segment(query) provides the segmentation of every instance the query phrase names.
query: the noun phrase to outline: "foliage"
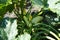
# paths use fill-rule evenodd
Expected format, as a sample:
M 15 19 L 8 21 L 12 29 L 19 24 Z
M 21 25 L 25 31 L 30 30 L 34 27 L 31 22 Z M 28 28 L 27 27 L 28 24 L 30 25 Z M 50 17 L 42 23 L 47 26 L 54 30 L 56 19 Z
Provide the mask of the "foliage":
M 60 16 L 60 11 L 59 10 L 60 10 L 60 6 L 59 6 L 60 5 L 60 0 L 53 0 L 52 1 L 50 0 L 48 1 L 49 7 L 51 11 L 56 12 Z M 54 2 L 53 2 L 54 1 Z
M 60 5 L 59 7 L 60 1 L 60 0 L 29 0 L 31 1 L 25 0 L 0 0 L 0 18 L 2 22 L 2 18 L 4 20 L 1 24 L 0 33 L 1 37 L 0 35 L 0 39 L 5 40 L 60 40 L 60 29 L 59 31 L 60 27 L 59 28 L 60 24 L 60 7 L 59 9 Z M 3 18 L 3 17 L 5 14 L 6 13 L 9 12 L 9 15 L 12 14 L 13 11 L 15 15 L 16 13 L 17 18 L 16 19 L 13 15 L 11 16 L 6 17 L 8 18 Z M 29 2 L 32 2 L 30 4 L 32 5 L 28 6 L 27 6 Z M 29 8 L 27 10 L 26 6 L 27 7 Z

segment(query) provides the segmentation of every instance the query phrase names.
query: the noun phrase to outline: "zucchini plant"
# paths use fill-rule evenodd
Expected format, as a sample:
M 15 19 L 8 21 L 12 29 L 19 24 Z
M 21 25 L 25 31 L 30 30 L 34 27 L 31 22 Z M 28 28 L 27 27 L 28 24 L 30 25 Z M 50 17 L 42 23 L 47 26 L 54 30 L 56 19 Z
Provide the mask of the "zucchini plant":
M 0 24 L 1 24 L 0 29 L 0 39 L 3 40 L 60 40 L 60 26 L 59 28 L 60 24 L 60 12 L 59 14 L 60 10 L 59 12 L 60 8 L 59 10 L 60 5 L 59 7 L 60 1 L 60 0 L 0 0 L 0 19 L 2 22 Z

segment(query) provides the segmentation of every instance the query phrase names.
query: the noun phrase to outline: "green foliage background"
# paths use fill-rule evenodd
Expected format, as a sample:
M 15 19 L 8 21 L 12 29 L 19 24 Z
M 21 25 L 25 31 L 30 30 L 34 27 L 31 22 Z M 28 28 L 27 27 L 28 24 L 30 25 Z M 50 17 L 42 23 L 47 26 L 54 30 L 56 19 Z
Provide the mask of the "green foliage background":
M 6 14 L 7 12 L 11 14 L 13 13 L 16 14 L 17 17 L 16 19 L 18 20 L 13 22 L 17 22 L 17 24 L 16 23 L 13 23 L 13 24 L 16 24 L 17 28 L 16 27 L 14 29 L 12 27 L 14 27 L 15 25 L 10 26 L 10 28 L 5 27 L 7 28 L 6 30 L 8 30 L 11 29 L 12 31 L 9 31 L 8 32 L 3 30 L 5 30 L 5 28 L 3 28 L 3 26 L 1 26 L 2 25 L 2 22 L 0 24 L 1 27 L 0 27 L 0 34 L 1 35 L 0 38 L 1 40 L 60 40 L 60 0 L 30 0 L 28 1 L 28 0 L 0 0 L 0 21 L 1 21 L 6 19 L 4 19 L 4 14 Z M 16 34 L 15 33 L 12 39 L 9 39 L 9 35 L 7 36 L 7 33 L 9 33 L 10 34 L 13 30 L 16 30 L 14 32 L 16 32 Z M 9 23 L 10 22 L 12 24 L 12 22 L 11 22 L 12 20 L 16 20 L 14 18 L 11 18 L 10 17 L 7 20 L 9 20 L 9 21 L 7 21 Z M 4 25 L 4 24 L 3 25 Z M 9 25 L 8 25 L 9 26 Z M 11 35 L 12 35 L 12 34 Z

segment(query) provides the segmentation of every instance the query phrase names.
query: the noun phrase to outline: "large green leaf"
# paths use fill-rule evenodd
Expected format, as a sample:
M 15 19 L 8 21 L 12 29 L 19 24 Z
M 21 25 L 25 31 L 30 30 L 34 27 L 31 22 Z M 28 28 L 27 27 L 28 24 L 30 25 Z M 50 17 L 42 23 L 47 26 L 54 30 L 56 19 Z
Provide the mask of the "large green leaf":
M 7 9 L 8 11 L 7 6 L 11 4 L 12 4 L 12 0 L 0 0 L 0 15 L 1 17 L 6 13 Z M 9 9 L 11 9 L 10 7 Z M 11 6 L 12 6 L 13 5 L 11 5 Z
M 32 19 L 32 23 L 37 23 L 43 19 L 43 17 L 39 16 L 36 17 Z
M 7 36 L 6 33 L 3 28 L 0 27 L 0 40 L 7 40 Z
M 5 4 L 7 0 L 0 0 L 0 4 Z
M 32 1 L 32 5 L 37 5 L 37 7 L 44 8 L 42 7 L 47 7 L 48 5 L 47 4 L 47 0 L 30 0 Z
M 5 6 L 10 5 L 8 4 L 12 4 L 12 0 L 0 0 L 0 9 Z
M 27 26 L 29 26 L 29 22 L 27 17 L 25 16 L 23 17 L 25 22 L 26 22 Z

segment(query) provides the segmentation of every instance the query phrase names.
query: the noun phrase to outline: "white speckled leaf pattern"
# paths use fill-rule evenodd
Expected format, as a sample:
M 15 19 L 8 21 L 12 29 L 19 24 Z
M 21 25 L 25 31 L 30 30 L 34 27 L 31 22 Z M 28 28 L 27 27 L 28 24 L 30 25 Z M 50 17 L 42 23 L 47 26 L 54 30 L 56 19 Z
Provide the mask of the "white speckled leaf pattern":
M 56 13 L 60 16 L 60 0 L 48 0 L 48 2 L 50 10 Z
M 30 40 L 31 38 L 30 34 L 29 34 L 25 32 L 25 33 L 19 36 L 18 35 L 18 40 Z
M 4 29 L 7 34 L 8 40 L 14 40 L 16 35 L 17 35 L 17 20 L 14 20 L 12 24 L 10 20 L 6 20 L 7 24 L 6 23 L 6 28 Z

